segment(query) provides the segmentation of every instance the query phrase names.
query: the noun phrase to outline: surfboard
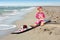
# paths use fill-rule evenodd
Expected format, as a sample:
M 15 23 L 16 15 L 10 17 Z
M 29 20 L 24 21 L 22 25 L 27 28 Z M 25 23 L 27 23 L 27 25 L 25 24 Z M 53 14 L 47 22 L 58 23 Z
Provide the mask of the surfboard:
M 11 34 L 20 34 L 28 31 L 40 26 L 40 25 L 35 26 L 37 27 L 32 27 L 28 25 L 25 25 L 28 27 L 24 29 L 19 29 Z M 50 20 L 45 20 L 45 24 L 49 23 L 50 22 L 52 21 Z M 21 27 L 23 27 L 22 25 Z M 18 30 L 19 30 L 19 31 L 18 32 Z

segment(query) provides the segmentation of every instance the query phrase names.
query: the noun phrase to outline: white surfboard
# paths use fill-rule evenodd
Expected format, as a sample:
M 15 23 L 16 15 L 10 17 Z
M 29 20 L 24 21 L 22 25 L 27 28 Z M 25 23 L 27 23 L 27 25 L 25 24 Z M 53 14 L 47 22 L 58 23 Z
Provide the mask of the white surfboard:
M 18 29 L 18 30 L 12 33 L 13 34 L 20 34 L 26 32 L 39 26 L 38 24 L 36 27 L 32 27 L 28 25 L 26 25 L 28 27 L 24 29 L 22 28 L 23 29 Z M 51 20 L 45 20 L 45 24 L 51 22 Z M 22 27 L 25 25 L 22 26 L 20 27 Z

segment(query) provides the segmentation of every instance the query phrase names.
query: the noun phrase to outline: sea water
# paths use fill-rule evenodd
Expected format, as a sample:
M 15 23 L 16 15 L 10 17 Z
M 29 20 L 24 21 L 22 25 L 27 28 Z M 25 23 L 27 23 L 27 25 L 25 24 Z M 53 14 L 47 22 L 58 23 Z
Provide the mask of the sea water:
M 18 28 L 17 29 L 16 25 L 12 25 L 0 24 L 0 39 L 4 37 L 17 30 Z
M 3 7 L 1 8 L 0 6 L 0 11 L 1 9 L 0 14 L 0 24 L 11 24 L 15 21 L 23 18 L 23 16 L 29 12 L 30 12 L 31 9 L 32 11 L 33 7 Z
M 24 15 L 32 11 L 35 7 L 0 7 L 0 38 L 7 35 L 11 33 L 15 30 L 16 30 L 16 26 L 15 28 L 12 23 L 16 21 L 16 20 L 20 20 L 23 19 Z M 1 26 L 1 24 L 2 24 L 2 25 Z

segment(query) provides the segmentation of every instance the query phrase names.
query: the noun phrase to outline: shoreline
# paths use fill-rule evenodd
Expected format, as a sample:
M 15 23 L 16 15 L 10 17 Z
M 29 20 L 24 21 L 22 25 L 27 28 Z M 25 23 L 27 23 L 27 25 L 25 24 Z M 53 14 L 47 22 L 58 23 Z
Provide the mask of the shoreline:
M 18 27 L 18 26 L 21 26 L 26 24 L 26 25 L 30 25 L 33 24 L 34 22 L 31 22 L 30 20 L 33 18 L 27 18 L 27 17 L 30 17 L 32 13 L 34 13 L 33 15 L 33 17 L 35 17 L 35 15 L 34 15 L 36 11 L 36 8 L 34 9 L 32 11 L 24 15 L 23 17 L 23 19 L 20 20 L 17 20 L 12 23 L 13 24 L 17 25 L 18 28 L 20 28 L 20 27 Z M 34 18 L 33 21 L 37 19 Z M 27 22 L 28 19 L 28 22 Z M 29 22 L 30 21 L 30 23 Z M 26 21 L 26 22 L 25 21 Z M 31 24 L 30 23 L 31 23 Z

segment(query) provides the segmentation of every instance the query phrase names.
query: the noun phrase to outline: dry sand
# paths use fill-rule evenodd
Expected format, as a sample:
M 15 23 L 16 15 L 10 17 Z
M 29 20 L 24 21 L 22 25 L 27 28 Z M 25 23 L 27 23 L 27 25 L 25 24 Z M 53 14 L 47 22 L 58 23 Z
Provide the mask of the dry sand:
M 24 33 L 20 34 L 11 34 L 7 36 L 2 39 L 0 39 L 1 40 L 60 40 L 60 24 L 58 24 L 57 23 L 59 23 L 60 23 L 60 19 L 59 21 L 60 17 L 60 7 L 43 7 L 43 9 L 47 17 L 48 18 L 52 20 L 52 21 L 56 21 L 57 22 L 56 24 L 51 24 L 53 23 L 49 24 L 47 24 L 41 27 L 41 26 L 38 27 L 34 29 Z M 17 21 L 13 23 L 16 24 L 20 29 L 20 26 L 25 24 L 28 25 L 34 24 L 34 23 L 36 20 L 35 16 L 36 10 L 35 8 L 33 11 L 23 17 L 25 18 L 21 20 L 17 20 Z M 52 14 L 53 14 L 53 15 L 52 16 Z

